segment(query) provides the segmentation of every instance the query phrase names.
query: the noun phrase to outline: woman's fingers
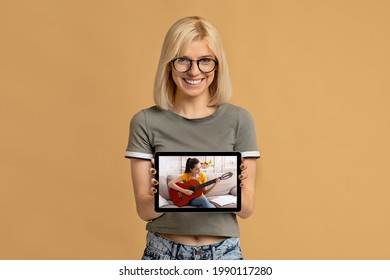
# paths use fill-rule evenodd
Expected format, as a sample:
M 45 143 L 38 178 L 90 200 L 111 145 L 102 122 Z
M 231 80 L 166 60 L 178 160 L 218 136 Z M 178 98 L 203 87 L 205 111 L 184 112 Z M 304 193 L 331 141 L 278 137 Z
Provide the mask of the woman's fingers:
M 193 191 L 189 190 L 187 190 L 186 193 L 188 195 L 192 195 L 193 193 Z
M 242 158 L 241 161 L 240 170 L 243 171 L 247 168 L 247 165 L 245 163 L 245 158 Z
M 150 181 L 152 185 L 152 187 L 150 189 L 153 194 L 157 193 L 157 189 L 153 186 L 157 186 L 158 184 L 158 182 L 154 177 L 155 174 L 156 176 L 157 170 L 152 167 L 151 167 L 149 171 L 152 176 L 152 179 L 151 177 Z M 154 159 L 151 159 L 152 166 L 154 166 Z
M 241 173 L 238 177 L 240 181 L 245 180 L 247 177 L 247 175 L 245 171 L 247 168 L 247 166 L 245 162 L 245 158 L 243 158 L 241 159 L 241 163 L 240 167 Z M 240 183 L 240 187 L 243 187 L 244 185 L 241 181 Z
M 247 178 L 247 174 L 244 172 L 242 172 L 238 177 L 240 181 L 241 179 L 241 181 L 246 179 Z
M 160 183 L 154 178 L 151 178 L 151 183 L 152 185 L 151 190 L 153 194 L 157 193 L 157 190 L 155 186 L 156 186 Z

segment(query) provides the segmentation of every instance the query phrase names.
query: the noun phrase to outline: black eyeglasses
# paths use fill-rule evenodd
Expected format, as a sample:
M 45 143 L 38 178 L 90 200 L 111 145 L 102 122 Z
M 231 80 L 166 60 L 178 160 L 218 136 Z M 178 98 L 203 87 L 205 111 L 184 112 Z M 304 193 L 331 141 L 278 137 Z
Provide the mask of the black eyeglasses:
M 182 73 L 186 72 L 190 70 L 194 61 L 197 65 L 199 70 L 204 73 L 208 73 L 213 71 L 217 66 L 218 65 L 218 61 L 211 58 L 203 58 L 196 60 L 191 60 L 187 58 L 183 57 L 182 57 L 175 59 L 171 62 L 173 63 L 174 67 L 177 71 Z

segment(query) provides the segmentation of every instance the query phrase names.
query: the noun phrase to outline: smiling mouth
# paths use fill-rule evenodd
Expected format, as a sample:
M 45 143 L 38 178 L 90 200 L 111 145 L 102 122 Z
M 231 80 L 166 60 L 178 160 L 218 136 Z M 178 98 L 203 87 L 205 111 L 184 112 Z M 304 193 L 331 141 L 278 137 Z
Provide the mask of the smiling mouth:
M 203 79 L 191 80 L 193 79 L 184 79 L 184 81 L 188 84 L 193 85 L 197 85 L 201 83 Z

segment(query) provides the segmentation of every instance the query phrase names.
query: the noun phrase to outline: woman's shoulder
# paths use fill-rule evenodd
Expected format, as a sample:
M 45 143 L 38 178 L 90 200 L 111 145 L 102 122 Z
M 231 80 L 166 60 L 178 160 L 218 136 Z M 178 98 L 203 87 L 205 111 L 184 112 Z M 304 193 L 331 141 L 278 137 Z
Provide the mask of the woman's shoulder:
M 229 115 L 233 116 L 239 119 L 244 118 L 244 119 L 251 118 L 251 116 L 250 112 L 246 109 L 240 106 L 229 103 L 225 103 L 221 105 L 222 113 L 222 114 L 226 116 Z
M 132 118 L 133 121 L 142 122 L 146 121 L 146 119 L 155 118 L 155 117 L 160 118 L 164 114 L 164 110 L 161 109 L 156 106 L 150 106 L 152 107 L 142 109 L 135 113 Z
M 189 181 L 191 179 L 188 173 L 183 173 L 178 177 L 183 181 Z
M 142 115 L 147 114 L 160 114 L 165 110 L 163 110 L 158 107 L 154 105 L 155 106 L 153 106 L 139 110 L 140 111 L 136 112 L 134 116 Z
M 239 112 L 248 112 L 248 110 L 240 106 L 230 103 L 223 103 L 223 104 L 219 106 L 221 107 L 223 111 L 237 112 L 241 113 Z

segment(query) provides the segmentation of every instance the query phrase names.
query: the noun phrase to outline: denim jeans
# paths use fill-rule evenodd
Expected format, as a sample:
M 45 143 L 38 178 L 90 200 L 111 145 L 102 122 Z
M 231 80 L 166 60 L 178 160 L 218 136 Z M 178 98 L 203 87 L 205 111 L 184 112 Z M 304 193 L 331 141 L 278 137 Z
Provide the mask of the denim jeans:
M 207 196 L 202 195 L 202 196 L 192 199 L 189 203 L 189 205 L 194 206 L 196 206 L 200 208 L 215 208 L 209 201 L 206 197 Z
M 208 245 L 196 246 L 184 245 L 167 239 L 153 232 L 148 232 L 147 237 L 147 243 L 142 260 L 242 260 L 243 258 L 239 242 L 239 238 L 231 237 L 217 243 Z

